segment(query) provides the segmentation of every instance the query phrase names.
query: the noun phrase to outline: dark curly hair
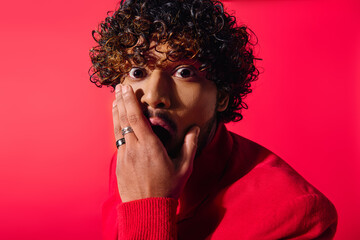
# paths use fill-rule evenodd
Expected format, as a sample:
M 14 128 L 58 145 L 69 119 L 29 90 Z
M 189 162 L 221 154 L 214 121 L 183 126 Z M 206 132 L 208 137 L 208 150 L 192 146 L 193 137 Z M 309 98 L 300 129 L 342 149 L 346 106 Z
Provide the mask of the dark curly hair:
M 245 26 L 237 26 L 235 17 L 224 11 L 223 5 L 220 1 L 206 0 L 121 0 L 119 9 L 114 12 L 109 13 L 105 20 L 99 24 L 98 30 L 92 31 L 93 39 L 99 44 L 90 50 L 90 55 L 92 66 L 89 71 L 91 81 L 99 87 L 106 85 L 113 87 L 120 83 L 123 77 L 131 68 L 132 62 L 141 65 L 146 64 L 145 52 L 150 48 L 150 42 L 155 42 L 155 47 L 159 44 L 167 43 L 171 50 L 166 53 L 167 59 L 173 61 L 185 58 L 194 59 L 200 62 L 200 71 L 207 71 L 206 77 L 215 83 L 219 91 L 229 94 L 229 103 L 226 110 L 218 113 L 218 120 L 225 122 L 238 121 L 242 119 L 241 109 L 247 109 L 247 105 L 243 101 L 246 95 L 251 92 L 251 82 L 258 78 L 259 72 L 255 65 L 255 58 L 253 54 L 253 48 L 256 43 L 256 36 Z M 255 43 L 250 39 L 254 35 Z

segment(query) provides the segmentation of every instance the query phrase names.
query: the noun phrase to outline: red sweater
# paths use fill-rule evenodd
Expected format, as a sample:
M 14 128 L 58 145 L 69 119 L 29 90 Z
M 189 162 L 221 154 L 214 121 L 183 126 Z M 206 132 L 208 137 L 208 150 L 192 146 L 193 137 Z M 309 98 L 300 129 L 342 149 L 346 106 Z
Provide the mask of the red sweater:
M 152 240 L 175 239 L 193 240 L 210 239 L 214 240 L 231 239 L 330 239 L 335 235 L 337 223 L 337 213 L 331 202 L 321 193 L 311 185 L 280 158 L 261 146 L 236 134 L 227 131 L 224 125 L 220 124 L 212 141 L 195 160 L 193 172 L 179 200 L 168 198 L 151 198 L 122 203 L 118 192 L 115 173 L 116 155 L 114 155 L 110 170 L 110 197 L 103 205 L 103 227 L 105 240 L 127 239 Z

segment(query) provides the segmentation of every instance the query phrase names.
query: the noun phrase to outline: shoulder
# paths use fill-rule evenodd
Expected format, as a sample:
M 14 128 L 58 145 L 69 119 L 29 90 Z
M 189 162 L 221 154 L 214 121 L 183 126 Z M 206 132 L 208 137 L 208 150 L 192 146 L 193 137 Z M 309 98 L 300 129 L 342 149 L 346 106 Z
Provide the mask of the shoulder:
M 234 143 L 228 170 L 225 176 L 227 186 L 224 188 L 222 198 L 224 205 L 234 214 L 239 216 L 247 221 L 240 220 L 239 223 L 246 225 L 247 228 L 256 228 L 253 232 L 255 237 L 265 237 L 261 234 L 268 233 L 267 237 L 274 239 L 279 238 L 286 238 L 291 235 L 296 236 L 318 237 L 324 234 L 331 236 L 335 233 L 337 221 L 337 214 L 334 206 L 324 195 L 307 181 L 288 164 L 279 157 L 267 149 L 258 144 L 238 135 L 231 133 Z
M 286 162 L 274 153 L 262 146 L 252 141 L 233 133 L 231 133 L 233 140 L 233 147 L 229 163 L 229 170 L 228 174 L 234 178 L 233 180 L 235 185 L 240 184 L 238 185 L 244 184 L 248 186 L 247 191 L 255 190 L 258 194 L 260 190 L 265 194 L 270 194 L 274 197 L 279 196 L 283 199 L 296 197 L 311 194 L 323 196 L 323 194 L 314 187 L 306 180 Z

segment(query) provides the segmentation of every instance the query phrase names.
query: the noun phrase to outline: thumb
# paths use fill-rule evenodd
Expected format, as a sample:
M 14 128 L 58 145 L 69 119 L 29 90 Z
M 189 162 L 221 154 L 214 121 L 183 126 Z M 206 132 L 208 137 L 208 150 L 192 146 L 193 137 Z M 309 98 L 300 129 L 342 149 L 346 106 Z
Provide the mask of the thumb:
M 197 126 L 193 126 L 188 132 L 185 137 L 183 145 L 181 151 L 179 162 L 179 168 L 178 172 L 180 176 L 183 176 L 187 174 L 191 175 L 193 164 L 193 162 L 195 155 L 197 147 L 199 132 L 200 134 L 200 128 Z

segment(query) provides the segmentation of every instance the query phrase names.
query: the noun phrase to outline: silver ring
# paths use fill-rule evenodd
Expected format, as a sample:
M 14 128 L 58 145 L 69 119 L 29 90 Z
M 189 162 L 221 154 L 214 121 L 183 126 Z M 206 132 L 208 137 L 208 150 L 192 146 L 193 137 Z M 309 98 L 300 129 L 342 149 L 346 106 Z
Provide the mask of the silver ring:
M 123 136 L 127 135 L 126 134 L 134 132 L 132 128 L 129 126 L 124 128 L 121 130 Z
M 120 138 L 122 139 L 118 139 L 116 142 L 116 146 L 118 149 L 121 145 L 125 144 L 125 138 Z

